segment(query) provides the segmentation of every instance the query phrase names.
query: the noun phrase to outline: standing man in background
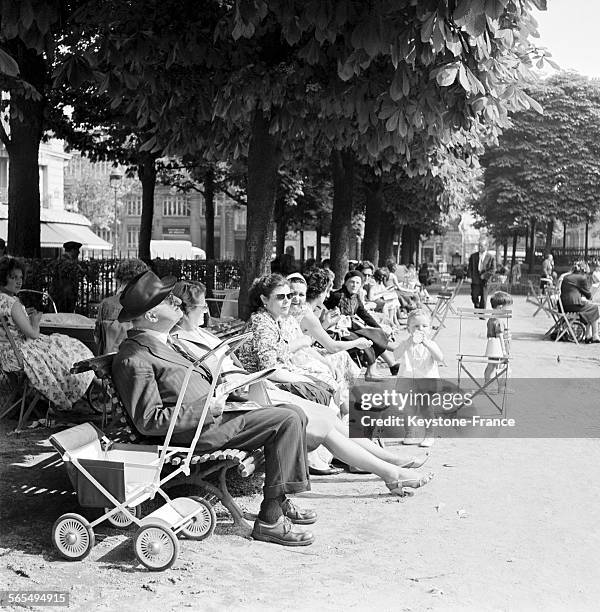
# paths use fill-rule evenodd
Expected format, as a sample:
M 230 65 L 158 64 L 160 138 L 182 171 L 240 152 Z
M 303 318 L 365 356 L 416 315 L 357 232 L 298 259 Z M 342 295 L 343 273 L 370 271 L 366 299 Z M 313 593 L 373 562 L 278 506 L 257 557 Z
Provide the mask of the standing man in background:
M 74 241 L 68 241 L 63 244 L 64 253 L 61 259 L 57 260 L 56 271 L 54 281 L 53 296 L 59 312 L 75 313 L 78 295 L 80 272 L 81 272 L 78 260 L 80 251 L 82 244 Z
M 475 308 L 485 309 L 487 301 L 487 286 L 489 281 L 495 272 L 495 256 L 488 251 L 488 242 L 487 238 L 481 238 L 478 247 L 478 252 L 471 254 L 468 264 L 467 277 L 471 279 L 471 298 Z

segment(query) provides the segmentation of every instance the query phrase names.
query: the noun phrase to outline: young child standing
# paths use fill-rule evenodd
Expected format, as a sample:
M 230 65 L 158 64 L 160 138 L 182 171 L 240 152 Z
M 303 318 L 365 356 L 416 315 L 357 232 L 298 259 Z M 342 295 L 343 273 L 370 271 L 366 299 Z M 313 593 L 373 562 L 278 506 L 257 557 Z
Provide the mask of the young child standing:
M 430 319 L 427 313 L 421 309 L 415 309 L 408 314 L 407 324 L 408 338 L 400 343 L 393 352 L 399 364 L 398 378 L 413 379 L 413 390 L 427 392 L 435 391 L 434 385 L 424 379 L 440 379 L 438 364 L 443 361 L 443 353 L 437 344 L 429 338 L 430 330 Z M 434 442 L 433 433 L 430 428 L 425 430 L 425 436 L 421 439 L 409 436 L 404 439 L 404 444 L 418 444 L 422 447 L 431 447 Z M 420 416 L 427 418 L 433 418 L 434 414 L 433 406 L 428 405 L 420 405 Z M 416 380 L 422 380 L 420 384 L 414 385 Z
M 495 360 L 507 357 L 509 354 L 509 334 L 498 317 L 492 316 L 487 322 L 487 343 L 485 355 L 489 358 Z M 511 295 L 502 291 L 497 291 L 491 296 L 490 301 L 493 310 L 500 311 L 513 304 L 513 300 Z M 486 367 L 484 374 L 485 383 L 488 383 L 495 375 L 499 364 L 491 360 Z M 500 380 L 498 380 L 498 391 L 500 391 Z

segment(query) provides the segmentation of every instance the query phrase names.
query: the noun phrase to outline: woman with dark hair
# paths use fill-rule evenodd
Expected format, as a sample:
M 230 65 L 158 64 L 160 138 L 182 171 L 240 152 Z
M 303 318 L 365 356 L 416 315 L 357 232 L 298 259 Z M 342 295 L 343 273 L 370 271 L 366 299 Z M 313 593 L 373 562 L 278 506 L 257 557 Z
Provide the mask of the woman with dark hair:
M 395 362 L 392 353 L 388 349 L 388 337 L 374 318 L 366 309 L 360 298 L 359 293 L 363 278 L 361 272 L 355 270 L 349 272 L 345 275 L 343 288 L 333 292 L 325 302 L 325 306 L 330 309 L 338 307 L 342 315 L 351 317 L 351 334 L 342 338 L 343 341 L 352 341 L 358 337 L 366 338 L 372 341 L 373 346 L 367 349 L 363 349 L 360 355 L 361 361 L 367 368 L 366 377 L 371 380 L 377 380 L 374 371 L 375 362 L 380 355 L 385 360 L 389 367 L 392 375 L 396 375 L 399 367 Z
M 25 275 L 25 266 L 20 260 L 10 257 L 2 257 L 0 261 L 0 315 L 6 316 L 8 324 L 8 331 L 23 355 L 23 368 L 31 385 L 59 409 L 70 409 L 73 403 L 82 397 L 94 376 L 92 372 L 71 375 L 70 370 L 74 363 L 93 357 L 92 352 L 77 339 L 62 334 L 40 335 L 41 313 L 33 309 L 29 314 L 16 295 L 22 287 Z M 4 371 L 19 371 L 21 367 L 4 329 L 0 329 L 0 365 Z
M 304 411 L 308 418 L 307 429 L 307 447 L 310 452 L 321 444 L 342 461 L 375 474 L 382 478 L 392 494 L 403 495 L 407 493 L 406 489 L 418 488 L 426 484 L 432 478 L 432 474 L 415 473 L 412 469 L 421 467 L 428 458 L 400 457 L 377 446 L 369 440 L 353 440 L 348 438 L 347 427 L 330 411 L 324 407 L 291 394 L 267 382 L 268 400 L 274 404 L 296 404 Z M 173 294 L 182 300 L 183 317 L 171 333 L 193 357 L 198 358 L 219 344 L 219 339 L 199 326 L 206 308 L 205 288 L 201 283 L 188 281 L 179 281 L 173 289 Z M 223 363 L 222 375 L 226 381 L 229 376 L 242 376 L 248 373 L 233 359 L 226 357 Z M 282 278 L 276 279 L 262 277 L 261 287 L 271 287 L 272 291 L 280 291 Z M 219 356 L 213 356 L 203 363 L 211 370 Z
M 260 277 L 253 282 L 249 292 L 249 301 L 251 316 L 247 325 L 247 330 L 253 332 L 253 338 L 240 349 L 239 357 L 245 368 L 251 372 L 273 367 L 277 370 L 269 377 L 282 387 L 301 397 L 328 406 L 335 395 L 336 390 L 323 381 L 323 369 L 312 371 L 306 367 L 299 367 L 293 363 L 292 352 L 312 345 L 312 340 L 307 337 L 295 340 L 291 345 L 283 333 L 284 319 L 289 313 L 293 295 L 287 280 L 279 274 L 271 274 Z
M 126 338 L 127 330 L 131 328 L 131 322 L 119 322 L 118 317 L 122 307 L 119 300 L 123 290 L 130 280 L 148 270 L 148 266 L 141 260 L 133 258 L 122 261 L 117 265 L 114 275 L 117 285 L 117 289 L 114 295 L 105 298 L 99 305 L 95 329 L 96 344 L 100 355 L 118 350 L 119 345 Z
M 586 343 L 600 343 L 599 324 L 599 310 L 597 305 L 591 302 L 592 296 L 586 276 L 587 266 L 584 262 L 578 262 L 573 265 L 572 272 L 564 277 L 560 284 L 561 301 L 565 312 L 576 312 L 586 325 Z

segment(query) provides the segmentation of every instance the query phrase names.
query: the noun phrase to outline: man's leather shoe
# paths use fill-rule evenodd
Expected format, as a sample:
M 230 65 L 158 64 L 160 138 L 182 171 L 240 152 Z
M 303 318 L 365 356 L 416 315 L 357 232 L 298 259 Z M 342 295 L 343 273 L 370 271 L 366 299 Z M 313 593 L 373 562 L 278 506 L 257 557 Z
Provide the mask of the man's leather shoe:
M 337 475 L 345 471 L 341 468 L 330 467 L 325 469 L 309 467 L 309 474 L 313 476 L 328 476 Z
M 285 546 L 306 546 L 314 543 L 314 537 L 312 533 L 308 531 L 303 531 L 294 526 L 287 517 L 282 515 L 275 524 L 271 525 L 256 519 L 252 533 L 253 539 L 261 541 L 279 544 Z
M 317 519 L 317 513 L 311 509 L 303 509 L 296 507 L 288 497 L 282 505 L 282 509 L 284 516 L 288 518 L 292 523 L 297 524 L 306 525 L 315 523 Z

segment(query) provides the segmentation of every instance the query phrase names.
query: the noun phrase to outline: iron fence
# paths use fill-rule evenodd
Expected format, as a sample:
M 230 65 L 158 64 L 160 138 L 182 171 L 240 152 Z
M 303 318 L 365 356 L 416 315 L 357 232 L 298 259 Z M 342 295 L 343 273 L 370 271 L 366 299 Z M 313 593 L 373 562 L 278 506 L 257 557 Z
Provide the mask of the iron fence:
M 242 271 L 242 263 L 238 261 L 178 260 L 170 260 L 154 259 L 150 265 L 159 277 L 170 275 L 183 279 L 199 281 L 206 285 L 209 291 L 239 288 Z M 77 308 L 77 312 L 86 316 L 95 317 L 97 306 L 104 298 L 114 293 L 116 289 L 116 283 L 114 279 L 114 272 L 121 259 L 92 259 L 79 262 L 80 269 Z M 52 259 L 25 260 L 28 270 L 23 288 L 49 292 L 52 296 L 53 279 L 56 273 L 56 260 Z

